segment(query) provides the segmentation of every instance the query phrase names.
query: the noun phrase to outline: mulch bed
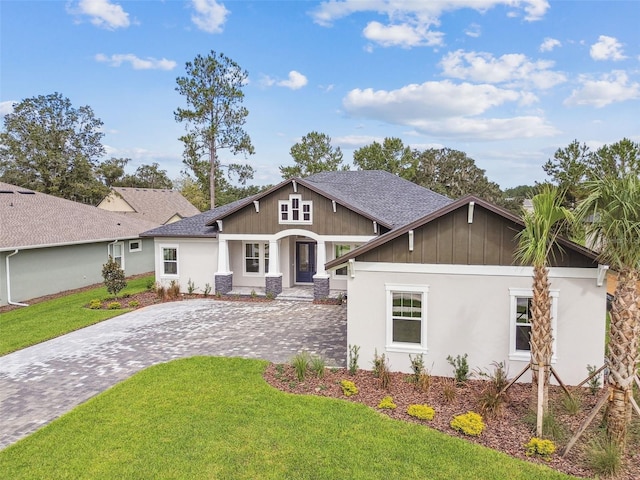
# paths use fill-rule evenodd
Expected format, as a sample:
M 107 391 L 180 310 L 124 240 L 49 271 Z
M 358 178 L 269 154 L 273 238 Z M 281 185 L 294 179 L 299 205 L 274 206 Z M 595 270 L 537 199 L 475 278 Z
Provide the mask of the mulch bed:
M 559 453 L 591 410 L 600 394 L 592 395 L 588 388 L 573 389 L 571 393 L 580 399 L 581 409 L 576 415 L 568 414 L 562 403 L 564 392 L 558 387 L 550 386 L 550 405 L 557 422 L 566 429 L 563 439 L 555 442 L 558 450 L 548 462 L 540 458 L 526 456 L 524 446 L 535 434 L 535 419 L 529 412 L 532 385 L 516 383 L 507 392 L 508 398 L 502 410 L 496 417 L 485 418 L 486 428 L 479 437 L 470 437 L 452 430 L 449 423 L 453 416 L 472 411 L 479 412 L 478 399 L 489 382 L 485 380 L 470 380 L 465 385 L 455 387 L 455 399 L 450 401 L 444 396 L 445 384 L 452 385 L 452 378 L 432 377 L 431 385 L 427 393 L 418 390 L 408 374 L 392 373 L 389 390 L 382 389 L 379 380 L 370 371 L 360 370 L 353 376 L 345 369 L 327 369 L 323 378 L 318 378 L 310 372 L 303 381 L 299 382 L 291 365 L 270 364 L 265 372 L 264 377 L 269 384 L 282 391 L 297 394 L 308 394 L 334 398 L 366 405 L 394 419 L 421 424 L 440 431 L 505 453 L 527 461 L 546 465 L 556 470 L 580 477 L 592 477 L 596 474 L 587 467 L 586 445 L 596 434 L 601 416 L 597 418 L 564 460 Z M 624 462 L 624 470 L 615 478 L 621 480 L 640 480 L 640 422 L 637 418 L 633 420 L 635 434 L 631 436 Z M 432 421 L 420 421 L 405 413 L 410 404 L 427 404 L 435 409 L 436 414 Z M 340 383 L 344 379 L 353 381 L 359 390 L 357 395 L 349 397 L 343 395 Z M 377 409 L 379 403 L 385 396 L 391 396 L 397 406 L 395 410 Z

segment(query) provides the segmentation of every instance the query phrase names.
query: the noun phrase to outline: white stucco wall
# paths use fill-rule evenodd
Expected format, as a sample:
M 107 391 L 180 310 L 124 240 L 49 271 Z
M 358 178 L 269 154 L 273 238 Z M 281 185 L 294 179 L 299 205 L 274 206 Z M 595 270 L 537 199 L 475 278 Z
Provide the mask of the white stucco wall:
M 433 265 L 402 265 L 356 262 L 355 278 L 348 278 L 348 344 L 360 346 L 360 368 L 370 369 L 376 348 L 379 354 L 386 353 L 392 370 L 410 372 L 409 352 L 388 351 L 387 346 L 387 325 L 386 284 L 414 286 L 428 286 L 427 303 L 427 338 L 424 356 L 425 364 L 433 375 L 452 376 L 453 371 L 446 359 L 449 354 L 454 357 L 467 353 L 471 369 L 490 369 L 492 361 L 506 361 L 510 376 L 517 375 L 528 362 L 509 359 L 511 329 L 510 301 L 510 288 L 532 288 L 531 268 Z M 551 289 L 558 291 L 557 307 L 556 360 L 553 366 L 565 383 L 574 384 L 586 378 L 586 365 L 602 365 L 604 356 L 606 305 L 606 284 L 600 287 L 596 285 L 597 269 L 560 269 L 551 270 Z M 520 381 L 531 381 L 528 372 Z M 403 269 L 405 273 L 391 271 Z M 571 276 L 588 278 L 566 278 Z
M 155 267 L 156 281 L 166 286 L 173 280 L 178 280 L 182 292 L 187 292 L 189 279 L 194 283 L 197 293 L 202 293 L 207 283 L 211 286 L 211 291 L 213 295 L 215 283 L 214 275 L 217 270 L 218 262 L 218 244 L 217 239 L 207 238 L 155 238 Z M 165 275 L 163 269 L 163 262 L 162 249 L 164 247 L 178 247 L 178 275 Z

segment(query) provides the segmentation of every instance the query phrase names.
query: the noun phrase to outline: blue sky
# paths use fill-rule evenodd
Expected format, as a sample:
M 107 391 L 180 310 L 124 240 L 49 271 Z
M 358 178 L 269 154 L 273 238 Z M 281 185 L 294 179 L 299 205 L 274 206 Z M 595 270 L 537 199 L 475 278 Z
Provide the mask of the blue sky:
M 257 152 L 246 160 L 256 168 L 255 185 L 279 182 L 279 166 L 293 163 L 288 150 L 311 130 L 328 134 L 350 164 L 354 149 L 388 137 L 398 137 L 414 148 L 447 147 L 465 151 L 488 176 L 504 188 L 546 179 L 541 165 L 558 149 L 576 139 L 594 148 L 626 138 L 640 142 L 640 1 L 448 0 L 435 1 L 337 0 L 322 2 L 300 1 L 216 1 L 212 0 L 118 1 L 112 0 L 26 1 L 1 0 L 0 5 L 0 115 L 10 112 L 12 104 L 25 98 L 59 92 L 76 106 L 89 105 L 103 122 L 108 156 L 132 158 L 128 171 L 155 161 L 175 179 L 182 168 L 182 125 L 175 122 L 173 112 L 184 103 L 175 90 L 176 78 L 185 74 L 184 63 L 214 50 L 231 58 L 250 73 L 244 102 L 250 113 L 245 127 Z M 221 161 L 245 161 L 222 151 Z

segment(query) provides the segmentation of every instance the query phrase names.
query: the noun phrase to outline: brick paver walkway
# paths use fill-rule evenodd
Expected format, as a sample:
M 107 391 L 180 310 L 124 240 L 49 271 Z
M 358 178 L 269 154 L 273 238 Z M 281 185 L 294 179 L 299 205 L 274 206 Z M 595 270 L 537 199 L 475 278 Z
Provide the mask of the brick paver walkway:
M 0 358 L 0 449 L 14 443 L 90 398 L 149 366 L 179 358 L 197 355 L 232 356 L 264 359 L 275 362 L 284 362 L 303 349 L 323 356 L 329 365 L 344 366 L 346 357 L 346 308 L 342 306 L 313 304 L 308 302 L 278 301 L 264 303 L 191 300 L 157 305 L 134 311 Z

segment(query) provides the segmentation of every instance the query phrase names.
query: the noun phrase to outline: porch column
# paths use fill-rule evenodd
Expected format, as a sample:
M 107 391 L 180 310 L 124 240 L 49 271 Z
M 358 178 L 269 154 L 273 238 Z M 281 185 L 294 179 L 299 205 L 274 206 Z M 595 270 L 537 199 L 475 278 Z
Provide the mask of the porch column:
M 282 292 L 282 279 L 283 275 L 280 271 L 279 246 L 278 240 L 269 240 L 269 272 L 265 276 L 265 294 L 270 297 L 271 296 L 275 297 Z
M 218 270 L 214 275 L 215 293 L 225 294 L 230 292 L 232 289 L 233 279 L 233 273 L 229 271 L 229 256 L 227 240 L 218 238 Z
M 326 246 L 324 241 L 318 240 L 316 248 L 316 273 L 313 277 L 314 289 L 314 300 L 318 300 L 328 298 L 330 293 L 330 277 L 325 270 L 326 256 Z

